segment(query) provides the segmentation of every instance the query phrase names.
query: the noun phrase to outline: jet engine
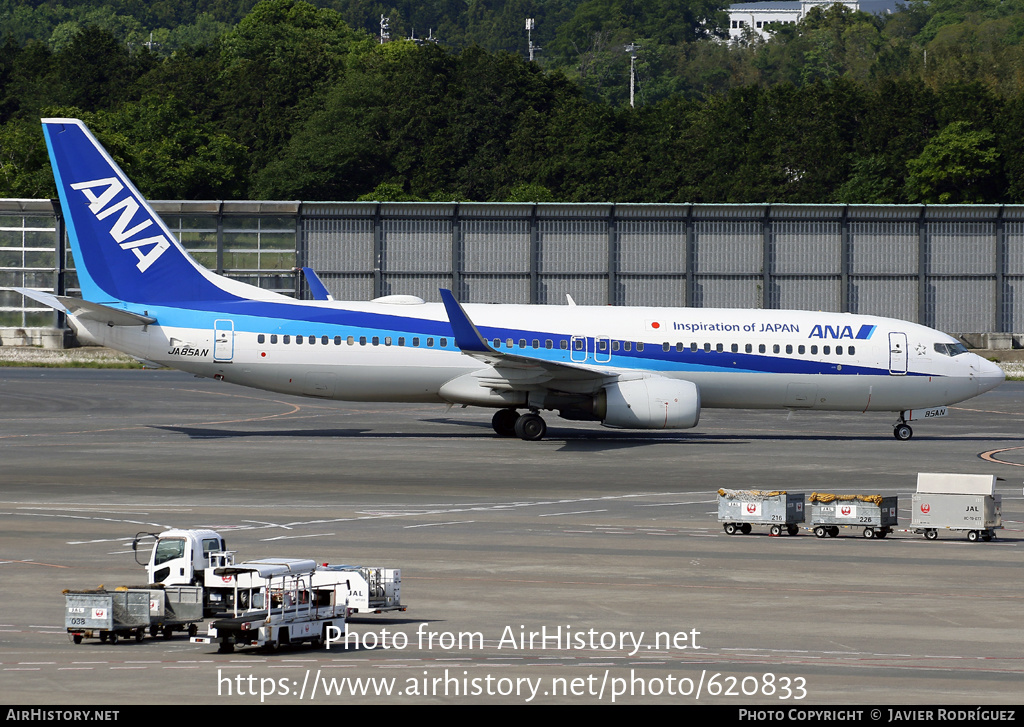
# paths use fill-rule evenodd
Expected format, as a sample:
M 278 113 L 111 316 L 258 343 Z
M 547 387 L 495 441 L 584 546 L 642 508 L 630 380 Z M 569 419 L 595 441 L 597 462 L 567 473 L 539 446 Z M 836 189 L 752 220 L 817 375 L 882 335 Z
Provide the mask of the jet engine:
M 603 392 L 596 397 L 594 412 L 605 426 L 619 428 L 642 429 L 681 429 L 695 427 L 699 421 L 700 411 L 700 396 L 698 387 L 692 382 L 653 375 L 635 379 L 619 380 L 604 387 Z

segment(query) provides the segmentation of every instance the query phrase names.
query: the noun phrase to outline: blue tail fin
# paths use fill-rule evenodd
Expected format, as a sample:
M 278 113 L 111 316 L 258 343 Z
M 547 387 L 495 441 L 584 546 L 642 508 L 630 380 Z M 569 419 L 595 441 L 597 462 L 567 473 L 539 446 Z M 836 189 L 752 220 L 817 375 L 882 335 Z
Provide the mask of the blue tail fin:
M 42 119 L 42 125 L 74 257 L 83 298 L 97 302 L 171 303 L 234 300 L 245 297 L 264 297 L 246 295 L 248 286 L 217 276 L 196 263 L 185 251 L 118 166 L 79 119 Z

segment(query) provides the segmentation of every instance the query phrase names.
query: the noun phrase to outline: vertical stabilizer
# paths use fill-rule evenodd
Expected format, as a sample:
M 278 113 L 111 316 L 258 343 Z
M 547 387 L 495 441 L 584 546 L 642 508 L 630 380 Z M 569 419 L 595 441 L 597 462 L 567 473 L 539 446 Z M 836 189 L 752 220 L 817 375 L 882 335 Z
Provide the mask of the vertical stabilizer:
M 270 297 L 264 291 L 218 276 L 199 265 L 191 258 L 123 172 L 81 121 L 76 119 L 42 119 L 42 125 L 72 249 L 83 297 L 94 302 L 165 303 L 169 304 L 193 301 L 220 301 L 251 297 Z

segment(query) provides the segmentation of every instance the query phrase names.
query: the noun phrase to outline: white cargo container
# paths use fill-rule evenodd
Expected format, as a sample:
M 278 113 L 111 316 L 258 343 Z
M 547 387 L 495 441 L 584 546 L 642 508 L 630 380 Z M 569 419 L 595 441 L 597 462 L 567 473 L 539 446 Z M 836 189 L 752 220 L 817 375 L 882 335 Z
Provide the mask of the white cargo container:
M 978 540 L 989 541 L 995 537 L 995 530 L 1002 528 L 1001 515 L 1001 496 L 995 493 L 996 476 L 925 473 L 919 473 L 917 492 L 913 495 L 911 528 L 931 540 L 937 539 L 939 530 L 966 532 L 968 540 L 973 542 Z
M 770 492 L 751 490 L 735 490 L 719 489 L 718 494 L 718 518 L 727 534 L 750 534 L 753 524 L 769 525 L 770 535 L 777 536 L 785 530 L 789 535 L 796 535 L 799 530 L 798 523 L 804 523 L 804 493 Z

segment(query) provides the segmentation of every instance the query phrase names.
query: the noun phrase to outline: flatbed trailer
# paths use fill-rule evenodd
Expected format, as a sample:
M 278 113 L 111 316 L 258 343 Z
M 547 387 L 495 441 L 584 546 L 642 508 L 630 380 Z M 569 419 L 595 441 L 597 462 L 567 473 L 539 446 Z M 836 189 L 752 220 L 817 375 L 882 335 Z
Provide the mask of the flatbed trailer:
M 818 538 L 838 536 L 840 528 L 858 528 L 865 539 L 884 538 L 898 525 L 898 496 L 883 497 L 879 495 L 841 495 L 813 492 L 809 499 L 808 525 Z
M 780 491 L 736 490 L 718 489 L 718 519 L 727 534 L 749 534 L 754 524 L 769 526 L 769 533 L 773 536 L 781 535 L 784 529 L 789 535 L 796 535 L 799 531 L 799 525 L 805 521 L 804 494 Z

